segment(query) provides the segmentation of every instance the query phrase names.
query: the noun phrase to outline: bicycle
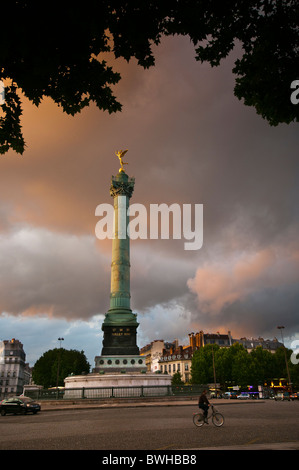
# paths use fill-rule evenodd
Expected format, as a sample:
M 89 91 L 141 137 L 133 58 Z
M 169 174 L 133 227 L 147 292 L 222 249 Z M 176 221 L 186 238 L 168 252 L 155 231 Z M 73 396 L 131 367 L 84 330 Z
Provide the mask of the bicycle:
M 224 416 L 211 404 L 209 408 L 208 413 L 207 420 L 212 417 L 212 423 L 217 427 L 221 427 L 224 423 Z M 200 427 L 204 425 L 205 421 L 203 410 L 201 410 L 193 414 L 193 422 L 195 426 Z

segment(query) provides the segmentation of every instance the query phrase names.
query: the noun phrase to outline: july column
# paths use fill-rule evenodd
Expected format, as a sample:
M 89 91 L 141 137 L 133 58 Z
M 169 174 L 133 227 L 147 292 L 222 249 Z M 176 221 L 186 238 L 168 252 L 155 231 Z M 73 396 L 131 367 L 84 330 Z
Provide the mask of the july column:
M 136 344 L 136 330 L 138 326 L 136 314 L 132 313 L 130 306 L 130 240 L 127 233 L 129 201 L 133 193 L 135 180 L 131 178 L 121 169 L 118 175 L 112 177 L 110 189 L 110 193 L 114 200 L 114 236 L 112 244 L 110 306 L 102 326 L 104 333 L 102 355 L 139 355 L 139 349 Z

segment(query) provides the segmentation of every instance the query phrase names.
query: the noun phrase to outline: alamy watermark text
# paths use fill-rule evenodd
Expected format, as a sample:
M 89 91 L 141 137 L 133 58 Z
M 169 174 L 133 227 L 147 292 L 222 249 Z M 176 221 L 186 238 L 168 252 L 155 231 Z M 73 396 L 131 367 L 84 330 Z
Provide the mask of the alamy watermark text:
M 147 209 L 143 204 L 133 203 L 126 210 L 126 196 L 117 196 L 117 222 L 114 217 L 116 213 L 112 204 L 99 204 L 96 208 L 95 215 L 102 218 L 96 224 L 95 231 L 97 238 L 102 240 L 107 238 L 112 239 L 116 237 L 119 239 L 124 239 L 128 237 L 133 240 L 140 239 L 182 239 L 187 240 L 184 244 L 184 250 L 199 250 L 203 244 L 203 204 L 183 204 L 181 208 L 180 204 L 174 203 L 169 206 L 165 203 L 157 204 L 150 204 L 149 215 Z M 169 226 L 172 219 L 172 227 Z

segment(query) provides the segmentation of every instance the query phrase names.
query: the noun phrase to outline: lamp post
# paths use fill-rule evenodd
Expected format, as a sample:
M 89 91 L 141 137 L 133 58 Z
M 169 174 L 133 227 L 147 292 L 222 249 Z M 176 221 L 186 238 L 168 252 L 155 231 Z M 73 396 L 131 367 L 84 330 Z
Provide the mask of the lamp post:
M 287 372 L 288 377 L 288 381 L 292 394 L 292 384 L 291 382 L 289 369 L 288 364 L 286 352 L 286 349 L 284 343 L 283 335 L 282 330 L 286 327 L 282 326 L 277 326 L 277 330 L 278 328 L 281 332 L 282 342 L 284 350 L 285 360 Z
M 214 380 L 215 396 L 217 399 L 216 383 L 216 376 L 215 365 L 214 354 L 213 343 L 212 346 L 212 352 L 213 368 Z
M 58 394 L 58 389 L 59 375 L 60 363 L 61 347 L 61 341 L 64 341 L 64 338 L 59 337 L 58 340 L 60 345 L 59 346 L 58 360 L 57 373 L 57 379 L 56 384 L 57 392 Z

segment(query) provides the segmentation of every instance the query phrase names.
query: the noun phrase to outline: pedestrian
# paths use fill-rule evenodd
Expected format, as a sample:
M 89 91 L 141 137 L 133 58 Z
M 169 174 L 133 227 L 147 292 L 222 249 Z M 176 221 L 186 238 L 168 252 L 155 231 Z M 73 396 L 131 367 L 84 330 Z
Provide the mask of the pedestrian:
M 207 419 L 208 411 L 210 404 L 207 398 L 206 393 L 207 395 L 207 391 L 205 388 L 199 398 L 198 405 L 199 408 L 203 410 L 204 420 L 205 424 L 209 424 Z

